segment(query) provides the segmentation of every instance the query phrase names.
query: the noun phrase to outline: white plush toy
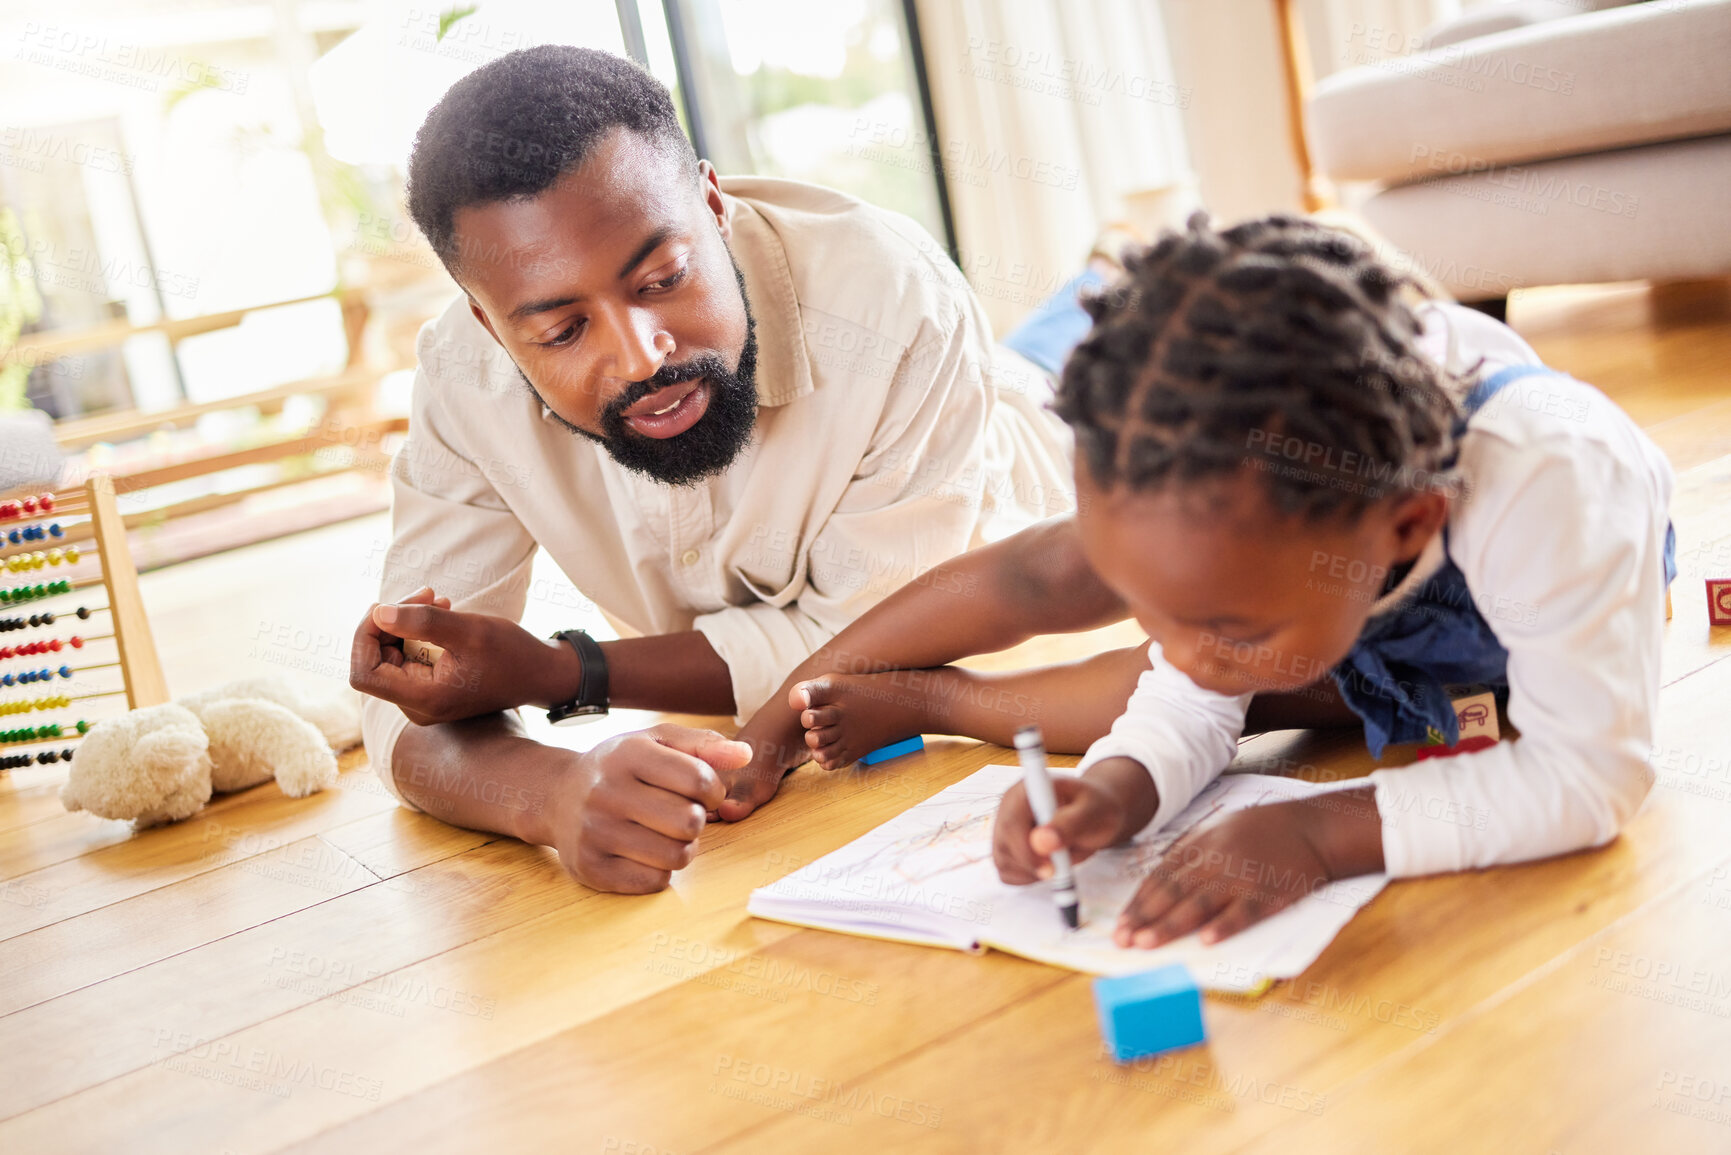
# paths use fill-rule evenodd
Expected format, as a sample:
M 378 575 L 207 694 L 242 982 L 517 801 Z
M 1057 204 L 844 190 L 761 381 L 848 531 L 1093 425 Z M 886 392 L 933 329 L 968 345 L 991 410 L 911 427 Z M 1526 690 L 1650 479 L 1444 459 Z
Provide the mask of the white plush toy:
M 133 820 L 138 829 L 184 819 L 199 810 L 213 795 L 249 788 L 274 777 L 285 794 L 300 798 L 334 785 L 338 773 L 334 754 L 360 742 L 359 696 L 346 688 L 323 698 L 310 696 L 284 681 L 262 677 L 236 681 L 166 704 L 138 709 L 96 724 L 78 745 L 61 798 L 68 810 L 86 810 L 105 818 Z

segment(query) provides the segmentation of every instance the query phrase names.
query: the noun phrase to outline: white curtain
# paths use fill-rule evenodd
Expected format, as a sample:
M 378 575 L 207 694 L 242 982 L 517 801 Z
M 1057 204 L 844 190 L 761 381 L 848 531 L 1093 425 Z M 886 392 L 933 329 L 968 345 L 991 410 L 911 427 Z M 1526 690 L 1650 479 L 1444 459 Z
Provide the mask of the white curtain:
M 1367 59 L 1407 54 L 1415 46 L 1419 35 L 1426 29 L 1478 5 L 1460 0 L 1300 0 L 1299 6 L 1309 44 L 1315 78 L 1320 79 L 1333 72 L 1365 63 Z
M 1147 0 L 919 0 L 917 8 L 962 264 L 1000 334 L 1080 268 L 1102 224 L 1144 211 L 1160 191 L 1192 181 L 1182 118 L 1189 94 L 1174 81 L 1161 11 Z

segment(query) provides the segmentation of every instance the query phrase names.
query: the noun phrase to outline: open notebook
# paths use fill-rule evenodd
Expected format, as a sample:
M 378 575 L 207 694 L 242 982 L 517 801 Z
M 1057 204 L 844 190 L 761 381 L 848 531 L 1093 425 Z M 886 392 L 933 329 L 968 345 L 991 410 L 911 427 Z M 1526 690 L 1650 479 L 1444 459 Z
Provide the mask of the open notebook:
M 1216 780 L 1164 828 L 1144 832 L 1126 846 L 1099 852 L 1077 867 L 1083 926 L 1066 932 L 1045 883 L 1018 888 L 1001 883 L 991 860 L 990 838 L 998 800 L 1021 777 L 1018 767 L 993 764 L 974 773 L 853 842 L 751 895 L 748 912 L 764 918 L 872 937 L 976 951 L 991 946 L 1046 963 L 1098 974 L 1128 973 L 1183 961 L 1205 989 L 1243 992 L 1264 989 L 1269 981 L 1297 976 L 1317 958 L 1344 925 L 1387 884 L 1386 875 L 1364 876 L 1332 883 L 1222 943 L 1204 947 L 1193 935 L 1153 950 L 1121 949 L 1110 942 L 1113 923 L 1141 880 L 1179 836 L 1234 810 L 1361 785 L 1352 781 L 1320 785 L 1279 777 L 1231 773 Z

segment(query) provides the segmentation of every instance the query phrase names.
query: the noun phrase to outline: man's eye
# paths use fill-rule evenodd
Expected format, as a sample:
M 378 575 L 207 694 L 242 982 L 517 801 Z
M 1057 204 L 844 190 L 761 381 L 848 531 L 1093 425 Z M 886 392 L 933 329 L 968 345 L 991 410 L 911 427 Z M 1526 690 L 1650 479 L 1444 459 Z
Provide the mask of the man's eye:
M 578 324 L 573 322 L 551 339 L 538 343 L 546 347 L 558 347 L 568 344 L 574 337 L 578 329 Z
M 682 266 L 678 270 L 666 277 L 649 284 L 646 288 L 662 290 L 669 289 L 681 282 L 687 275 L 689 271 L 689 266 Z

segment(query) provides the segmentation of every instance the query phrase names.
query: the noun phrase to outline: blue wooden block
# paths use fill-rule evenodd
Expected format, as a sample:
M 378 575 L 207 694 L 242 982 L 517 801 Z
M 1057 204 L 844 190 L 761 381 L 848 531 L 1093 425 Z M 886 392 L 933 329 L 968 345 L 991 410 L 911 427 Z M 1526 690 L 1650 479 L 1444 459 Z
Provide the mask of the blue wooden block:
M 919 735 L 911 737 L 879 748 L 859 758 L 859 763 L 863 765 L 873 765 L 898 756 L 923 749 L 923 737 Z
M 1095 978 L 1093 988 L 1102 1036 L 1117 1061 L 1123 1062 L 1204 1042 L 1206 1037 L 1201 1008 L 1201 993 L 1186 967 L 1180 963 L 1130 975 Z

